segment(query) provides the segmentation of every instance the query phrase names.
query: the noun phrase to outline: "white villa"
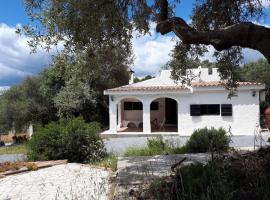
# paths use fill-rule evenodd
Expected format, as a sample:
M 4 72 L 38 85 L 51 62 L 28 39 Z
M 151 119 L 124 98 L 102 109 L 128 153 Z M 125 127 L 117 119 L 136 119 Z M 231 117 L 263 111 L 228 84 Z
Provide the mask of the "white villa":
M 162 70 L 159 76 L 155 78 L 136 83 L 131 80 L 131 84 L 120 87 L 109 89 L 104 91 L 104 95 L 109 95 L 109 115 L 110 117 L 109 130 L 104 132 L 104 134 L 121 135 L 146 135 L 158 134 L 169 135 L 190 136 L 196 128 L 210 127 L 230 129 L 233 135 L 253 135 L 256 127 L 258 127 L 260 117 L 259 114 L 259 104 L 264 98 L 264 93 L 265 85 L 253 82 L 239 82 L 237 95 L 228 99 L 228 91 L 223 86 L 216 68 L 211 69 L 198 67 L 200 68 L 188 70 L 196 76 L 189 86 L 176 83 L 171 77 L 170 70 Z

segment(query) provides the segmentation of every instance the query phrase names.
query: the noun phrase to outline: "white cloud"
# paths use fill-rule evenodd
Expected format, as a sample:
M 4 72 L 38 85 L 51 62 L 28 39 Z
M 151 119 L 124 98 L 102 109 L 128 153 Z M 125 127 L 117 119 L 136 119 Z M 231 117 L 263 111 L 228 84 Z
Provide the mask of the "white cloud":
M 244 59 L 244 63 L 254 62 L 255 61 L 261 58 L 265 58 L 259 51 L 251 49 L 245 48 L 244 48 L 242 52 L 243 54 Z
M 132 41 L 134 53 L 135 54 L 134 67 L 135 74 L 138 76 L 144 76 L 150 74 L 155 75 L 159 72 L 160 68 L 170 60 L 170 54 L 172 49 L 173 49 L 176 42 L 176 38 L 171 34 L 165 35 L 161 35 L 155 32 L 155 24 L 152 22 L 150 31 L 151 35 L 148 34 L 143 36 L 139 37 L 137 32 L 134 32 Z M 258 60 L 260 58 L 265 58 L 261 53 L 257 51 L 252 49 L 244 48 L 243 51 L 243 63 L 247 63 Z M 215 62 L 216 60 L 213 54 L 215 50 L 210 44 L 208 47 L 208 52 L 202 58 L 202 60 L 208 60 L 211 62 Z M 269 26 L 266 24 L 262 24 L 255 22 L 260 25 Z
M 173 41 L 173 36 L 170 34 L 162 36 L 155 31 L 155 24 L 151 22 L 150 31 L 150 36 L 149 34 L 139 37 L 138 36 L 139 34 L 135 31 L 133 35 L 132 43 L 135 56 L 134 65 L 134 70 L 136 75 L 139 76 L 144 76 L 149 74 L 154 75 L 158 73 L 160 69 L 160 67 L 167 63 L 168 60 L 169 62 L 170 57 L 169 55 L 175 44 L 175 41 Z
M 263 7 L 269 7 L 270 5 L 270 0 L 260 0 Z
M 0 24 L 0 86 L 7 86 L 17 84 L 26 76 L 36 74 L 42 70 L 46 65 L 50 63 L 52 54 L 57 52 L 53 50 L 49 53 L 44 50 L 38 49 L 38 52 L 34 54 L 30 54 L 30 48 L 26 42 L 30 39 L 23 35 L 21 37 L 15 33 L 15 27 L 11 27 L 5 24 Z M 170 60 L 170 55 L 171 51 L 174 47 L 177 38 L 173 34 L 161 35 L 155 32 L 155 24 L 151 23 L 150 36 L 149 34 L 139 37 L 136 31 L 133 34 L 132 43 L 135 57 L 133 70 L 137 76 L 144 76 L 150 74 L 155 75 L 159 72 L 160 68 Z M 245 63 L 256 60 L 264 56 L 257 51 L 249 49 L 243 49 L 244 57 L 244 61 Z M 213 56 L 214 48 L 209 45 L 209 53 L 207 53 L 203 59 L 207 59 L 213 62 L 216 60 Z
M 49 53 L 44 50 L 40 49 L 34 54 L 30 54 L 31 49 L 28 45 L 27 41 L 30 39 L 23 35 L 19 35 L 15 33 L 16 27 L 11 27 L 5 24 L 0 24 L 0 82 L 0 86 L 5 85 L 11 85 L 19 83 L 25 76 L 30 75 L 36 74 L 41 71 L 41 70 L 45 65 L 49 64 L 51 60 L 51 56 L 54 52 L 53 51 Z

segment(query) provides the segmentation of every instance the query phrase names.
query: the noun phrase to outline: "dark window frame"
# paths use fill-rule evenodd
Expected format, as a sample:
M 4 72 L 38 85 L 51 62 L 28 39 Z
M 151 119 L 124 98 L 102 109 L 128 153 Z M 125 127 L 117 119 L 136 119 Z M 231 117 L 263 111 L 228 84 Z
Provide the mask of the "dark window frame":
M 142 102 L 131 102 L 127 101 L 125 102 L 124 103 L 124 109 L 125 111 L 138 110 L 143 110 L 143 107 Z
M 232 104 L 221 104 L 221 116 L 232 116 L 233 115 L 233 111 Z
M 190 107 L 190 115 L 193 116 L 206 116 L 204 115 L 211 116 L 217 116 L 219 115 L 220 117 L 221 111 L 221 105 L 219 104 L 191 104 Z
M 201 111 L 201 115 L 220 115 L 220 104 L 200 104 Z
M 200 108 L 200 104 L 191 104 L 190 107 L 190 115 L 193 116 L 200 116 L 201 115 Z

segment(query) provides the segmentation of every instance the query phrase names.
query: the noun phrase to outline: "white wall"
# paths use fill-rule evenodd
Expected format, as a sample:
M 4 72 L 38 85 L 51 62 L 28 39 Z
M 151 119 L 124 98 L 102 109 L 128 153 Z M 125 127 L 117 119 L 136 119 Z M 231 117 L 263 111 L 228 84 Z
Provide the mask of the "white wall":
M 213 73 L 209 74 L 209 70 L 211 70 L 209 68 L 205 68 L 197 67 L 199 68 L 189 69 L 187 70 L 189 75 L 190 73 L 194 75 L 195 75 L 195 79 L 192 81 L 196 82 L 205 81 L 203 82 L 214 81 L 219 81 L 221 80 L 219 75 L 218 70 L 217 68 L 212 68 L 212 72 Z
M 225 89 L 224 91 L 194 91 L 194 93 L 186 93 L 146 94 L 128 95 L 130 96 L 115 95 L 113 105 L 121 101 L 123 109 L 123 98 L 126 101 L 132 101 L 126 98 L 136 98 L 143 103 L 143 108 L 147 111 L 135 111 L 136 113 L 133 111 L 124 111 L 121 119 L 138 120 L 143 118 L 144 124 L 144 133 L 150 133 L 150 121 L 157 117 L 164 116 L 162 111 L 164 106 L 161 101 L 160 105 L 161 112 L 152 111 L 151 118 L 149 114 L 150 110 L 150 103 L 154 100 L 166 97 L 175 99 L 178 103 L 178 131 L 180 136 L 188 136 L 192 134 L 195 129 L 206 127 L 204 126 L 217 128 L 222 127 L 228 130 L 230 126 L 233 135 L 253 135 L 257 124 L 259 121 L 259 93 L 258 89 L 254 98 L 251 90 L 239 90 L 237 97 L 228 98 L 228 93 Z M 233 108 L 233 116 L 221 116 L 217 115 L 207 116 L 190 116 L 190 104 L 232 104 Z M 110 124 L 110 128 L 112 132 L 115 132 L 116 126 Z M 116 115 L 114 113 L 116 109 L 111 108 L 111 117 Z M 116 120 L 111 120 L 115 123 L 116 123 Z
M 199 128 L 208 127 L 213 127 L 217 128 L 222 127 L 228 130 L 231 126 L 231 131 L 233 135 L 253 135 L 256 125 L 259 121 L 259 96 L 257 90 L 255 98 L 252 96 L 252 92 L 247 90 L 248 91 L 239 91 L 237 97 L 233 97 L 230 99 L 228 99 L 227 93 L 223 92 L 201 93 L 196 93 L 187 95 L 183 95 L 180 99 L 179 118 L 179 131 L 180 135 L 191 135 L 194 130 Z M 219 116 L 215 115 L 209 116 L 190 116 L 190 104 L 232 104 L 233 108 L 233 116 Z

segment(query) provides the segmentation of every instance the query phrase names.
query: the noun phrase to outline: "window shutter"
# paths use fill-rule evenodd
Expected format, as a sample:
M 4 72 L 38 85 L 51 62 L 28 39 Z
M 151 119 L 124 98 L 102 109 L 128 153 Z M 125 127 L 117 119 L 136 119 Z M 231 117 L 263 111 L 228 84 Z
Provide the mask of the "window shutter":
M 190 115 L 193 116 L 200 116 L 201 114 L 200 109 L 200 105 L 198 105 L 192 104 L 194 105 L 190 105 Z
M 232 104 L 222 104 L 221 107 L 221 116 L 232 116 Z

